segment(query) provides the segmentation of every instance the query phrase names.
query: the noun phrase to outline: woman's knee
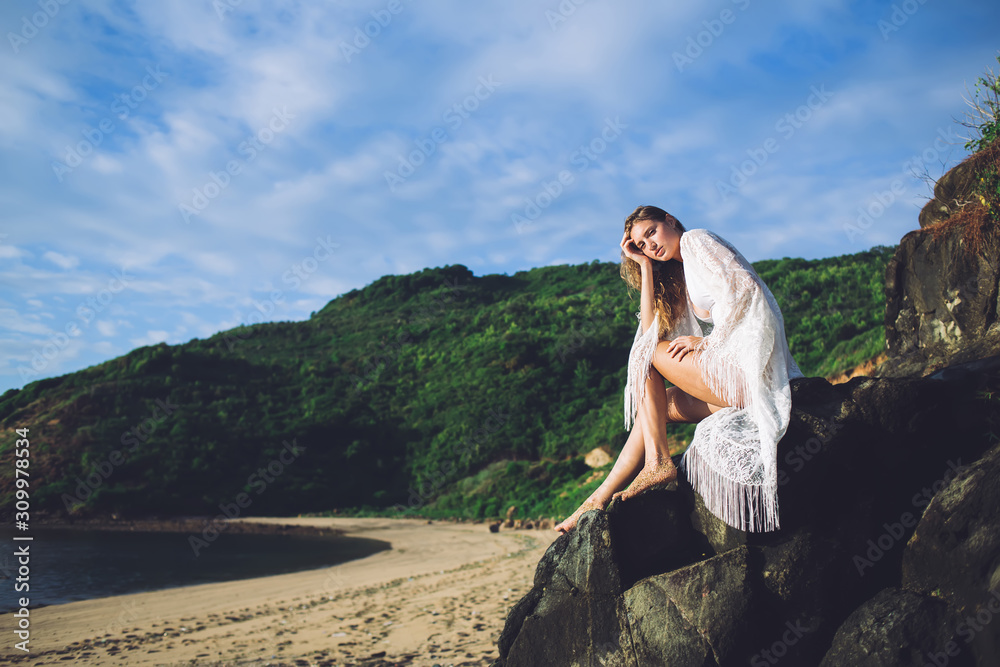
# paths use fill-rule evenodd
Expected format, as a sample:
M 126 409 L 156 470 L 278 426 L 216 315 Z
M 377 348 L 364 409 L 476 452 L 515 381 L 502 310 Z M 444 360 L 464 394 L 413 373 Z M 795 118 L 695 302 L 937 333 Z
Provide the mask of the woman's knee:
M 685 421 L 685 411 L 682 406 L 684 399 L 688 395 L 677 387 L 673 386 L 666 390 L 667 398 L 665 415 L 667 423 L 677 423 Z
M 706 402 L 694 397 L 675 386 L 667 389 L 667 422 L 688 423 L 697 423 L 712 413 L 711 407 Z

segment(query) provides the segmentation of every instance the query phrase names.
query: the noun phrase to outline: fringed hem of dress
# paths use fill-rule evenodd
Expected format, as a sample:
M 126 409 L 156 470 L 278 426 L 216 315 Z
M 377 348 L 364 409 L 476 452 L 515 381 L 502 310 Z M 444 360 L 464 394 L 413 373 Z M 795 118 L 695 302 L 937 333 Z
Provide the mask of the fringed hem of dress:
M 642 332 L 641 320 L 635 336 L 629 357 L 626 386 L 624 392 L 624 414 L 625 430 L 630 429 L 634 423 L 638 408 L 645 396 L 645 382 L 649 375 L 653 357 L 658 343 L 659 317 L 657 312 L 645 333 Z
M 707 509 L 731 527 L 750 532 L 776 531 L 780 526 L 778 505 L 777 484 L 760 481 L 742 482 L 731 479 L 712 465 L 713 455 L 705 450 L 708 441 L 701 439 L 693 442 L 682 456 L 680 467 L 690 484 L 701 496 Z M 705 419 L 710 419 L 724 412 L 742 410 L 738 408 L 724 408 Z M 763 477 L 762 463 L 760 461 L 755 477 Z

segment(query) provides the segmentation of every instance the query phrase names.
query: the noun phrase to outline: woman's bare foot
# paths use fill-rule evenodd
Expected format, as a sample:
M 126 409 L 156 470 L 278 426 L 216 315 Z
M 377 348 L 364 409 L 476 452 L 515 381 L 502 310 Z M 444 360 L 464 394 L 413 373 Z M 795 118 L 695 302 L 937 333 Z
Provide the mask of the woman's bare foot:
M 603 510 L 606 504 L 591 496 L 585 501 L 581 505 L 573 514 L 562 522 L 556 525 L 554 529 L 562 533 L 567 533 L 575 527 L 581 515 L 587 511 L 594 509 Z
M 669 457 L 662 461 L 654 463 L 647 462 L 628 488 L 613 495 L 613 500 L 627 500 L 647 489 L 664 487 L 677 478 L 677 468 Z

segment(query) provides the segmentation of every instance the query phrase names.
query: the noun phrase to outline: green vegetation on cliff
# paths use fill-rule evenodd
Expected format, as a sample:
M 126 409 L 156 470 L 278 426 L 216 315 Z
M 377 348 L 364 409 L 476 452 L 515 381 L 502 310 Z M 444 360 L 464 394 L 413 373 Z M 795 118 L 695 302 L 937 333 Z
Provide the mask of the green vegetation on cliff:
M 636 303 L 629 301 L 615 263 L 593 263 L 477 277 L 460 265 L 383 278 L 331 301 L 307 321 L 265 323 L 174 346 L 153 345 L 72 374 L 38 381 L 0 396 L 0 494 L 5 508 L 12 508 L 14 428 L 30 428 L 33 509 L 64 513 L 217 514 L 221 504 L 247 515 L 340 511 L 389 511 L 396 505 L 431 515 L 498 516 L 510 503 L 520 506 L 519 516 L 562 515 L 598 484 L 579 455 L 603 444 L 617 451 L 624 441 L 622 402 L 625 362 L 634 332 Z M 812 261 L 784 258 L 754 264 L 782 306 L 791 351 L 807 375 L 838 373 L 874 356 L 883 349 L 883 275 L 893 248 L 879 247 L 857 254 Z M 695 426 L 675 425 L 674 438 L 687 442 Z

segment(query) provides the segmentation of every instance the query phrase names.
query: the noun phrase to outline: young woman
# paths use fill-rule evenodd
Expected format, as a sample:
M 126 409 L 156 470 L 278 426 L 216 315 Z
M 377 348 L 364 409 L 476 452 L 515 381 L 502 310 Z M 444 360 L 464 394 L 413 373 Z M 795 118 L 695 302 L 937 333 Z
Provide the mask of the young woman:
M 776 447 L 787 428 L 791 406 L 790 379 L 803 376 L 788 349 L 782 316 L 774 297 L 746 259 L 724 239 L 705 229 L 686 230 L 672 215 L 654 206 L 641 206 L 627 217 L 622 242 L 621 276 L 629 286 L 640 292 L 639 324 L 630 354 L 625 399 L 625 424 L 632 430 L 614 466 L 600 487 L 572 515 L 554 528 L 564 533 L 573 528 L 584 511 L 605 508 L 612 498 L 629 499 L 647 488 L 660 487 L 676 479 L 677 471 L 667 449 L 667 422 L 699 423 L 681 463 L 693 488 L 702 495 L 707 508 L 730 525 L 745 530 L 773 530 L 778 528 Z M 712 326 L 709 335 L 703 335 L 700 320 Z M 674 385 L 665 389 L 664 379 Z

